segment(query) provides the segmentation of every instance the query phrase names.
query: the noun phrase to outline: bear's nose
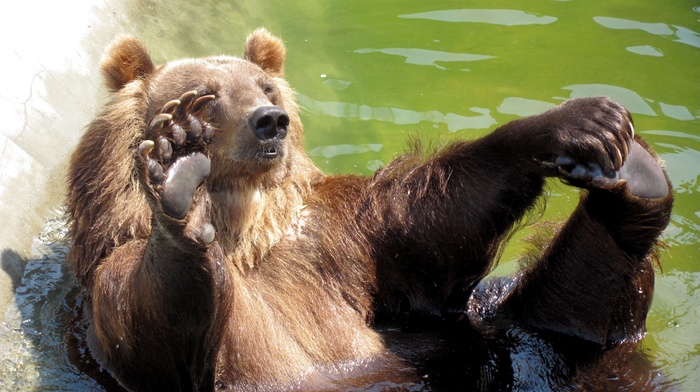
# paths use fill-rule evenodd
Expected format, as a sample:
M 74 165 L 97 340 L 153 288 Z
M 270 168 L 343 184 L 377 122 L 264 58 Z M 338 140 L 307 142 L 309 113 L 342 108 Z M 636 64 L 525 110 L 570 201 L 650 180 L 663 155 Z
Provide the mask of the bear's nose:
M 256 109 L 251 116 L 249 121 L 257 137 L 262 140 L 268 140 L 276 138 L 283 139 L 287 133 L 287 129 L 290 122 L 289 118 L 284 110 L 277 106 L 264 106 Z

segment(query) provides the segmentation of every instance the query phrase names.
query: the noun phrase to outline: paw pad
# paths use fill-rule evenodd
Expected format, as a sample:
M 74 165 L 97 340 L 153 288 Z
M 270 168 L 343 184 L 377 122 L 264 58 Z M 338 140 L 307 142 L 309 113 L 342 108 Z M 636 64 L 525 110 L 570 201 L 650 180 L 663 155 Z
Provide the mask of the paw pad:
M 553 161 L 545 164 L 545 166 L 556 169 L 557 174 L 562 178 L 575 184 L 588 185 L 601 188 L 613 188 L 620 180 L 618 172 L 613 167 L 606 170 L 602 168 L 599 164 L 594 162 L 582 163 L 571 157 L 567 156 L 557 156 Z
M 556 169 L 559 176 L 575 185 L 605 189 L 613 189 L 623 184 L 635 196 L 648 199 L 656 199 L 666 197 L 669 191 L 663 170 L 655 158 L 643 147 L 637 141 L 633 141 L 626 153 L 627 159 L 621 164 L 619 169 L 614 169 L 607 171 L 603 170 L 597 163 L 591 163 L 583 164 L 568 156 L 558 156 L 551 162 L 546 162 L 544 166 Z
M 214 95 L 199 96 L 198 91 L 191 91 L 184 94 L 178 99 L 167 102 L 160 111 L 148 124 L 148 133 L 156 135 L 153 140 L 143 140 L 138 148 L 139 157 L 145 164 L 151 187 L 160 198 L 160 202 L 164 212 L 171 217 L 182 219 L 190 208 L 195 191 L 210 173 L 210 161 L 206 154 L 206 148 L 213 135 L 213 127 L 201 118 L 202 110 L 208 103 L 215 99 Z

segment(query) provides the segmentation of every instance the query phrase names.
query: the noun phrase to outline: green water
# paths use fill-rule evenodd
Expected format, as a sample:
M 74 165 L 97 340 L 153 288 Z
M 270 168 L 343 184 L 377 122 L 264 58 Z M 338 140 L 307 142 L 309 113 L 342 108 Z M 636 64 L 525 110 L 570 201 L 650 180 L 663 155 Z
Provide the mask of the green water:
M 637 132 L 645 137 L 665 161 L 677 195 L 673 219 L 664 236 L 667 246 L 648 323 L 648 333 L 641 347 L 679 390 L 695 390 L 700 381 L 700 99 L 700 4 L 689 1 L 620 0 L 612 2 L 574 1 L 319 1 L 291 2 L 279 1 L 203 1 L 144 2 L 124 18 L 130 29 L 148 44 L 156 61 L 216 54 L 241 54 L 245 34 L 262 25 L 283 38 L 287 46 L 287 78 L 297 90 L 306 129 L 306 146 L 316 163 L 328 173 L 370 173 L 405 149 L 411 136 L 437 144 L 457 138 L 475 138 L 517 117 L 537 113 L 574 96 L 607 95 L 628 107 L 634 116 Z M 53 347 L 61 338 L 50 320 L 62 311 L 63 290 L 41 291 L 30 273 L 20 288 L 35 295 L 18 300 L 24 328 L 18 352 L 32 351 L 43 376 L 38 382 L 27 368 L 32 364 L 5 366 L 2 376 L 25 378 L 12 384 L 22 389 L 75 390 L 94 388 L 83 376 L 73 373 L 64 352 Z M 577 191 L 552 181 L 545 219 L 564 219 L 578 198 Z M 516 267 L 524 231 L 506 250 L 496 274 L 512 272 Z M 52 271 L 63 255 L 60 246 L 35 261 L 41 271 Z M 60 270 L 54 283 L 65 280 Z

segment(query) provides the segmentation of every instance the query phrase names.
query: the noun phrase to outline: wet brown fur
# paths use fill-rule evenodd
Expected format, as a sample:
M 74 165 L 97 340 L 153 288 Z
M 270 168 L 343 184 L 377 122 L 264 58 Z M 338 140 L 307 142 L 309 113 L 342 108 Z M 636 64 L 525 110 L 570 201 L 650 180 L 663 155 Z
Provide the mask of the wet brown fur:
M 377 315 L 398 315 L 406 311 L 464 322 L 470 293 L 491 268 L 504 239 L 542 193 L 546 171 L 540 164 L 579 138 L 575 145 L 595 145 L 588 128 L 623 129 L 630 117 L 610 101 L 579 101 L 576 108 L 596 115 L 573 118 L 566 107 L 507 124 L 481 140 L 457 142 L 424 158 L 414 153 L 399 157 L 372 177 L 322 175 L 303 150 L 303 133 L 293 92 L 282 78 L 285 53 L 281 41 L 260 29 L 248 38 L 244 58 L 217 57 L 174 62 L 155 68 L 142 44 L 129 38 L 117 41 L 107 52 L 102 71 L 114 95 L 103 111 L 90 125 L 71 159 L 68 202 L 72 242 L 70 257 L 86 298 L 87 338 L 92 355 L 126 387 L 135 390 L 214 390 L 332 389 L 357 372 L 404 380 L 401 371 L 384 372 L 380 369 L 404 367 L 372 327 Z M 656 239 L 667 223 L 673 196 L 651 201 L 635 197 L 620 189 L 589 191 L 567 225 L 538 261 L 520 274 L 517 288 L 498 304 L 499 319 L 572 336 L 608 347 L 640 337 L 653 290 L 652 254 Z M 146 122 L 168 101 L 191 89 L 218 96 L 203 114 L 216 130 L 209 151 L 213 170 L 197 194 L 191 210 L 182 222 L 168 218 L 146 194 L 147 181 L 137 158 L 137 146 L 149 135 Z M 283 157 L 271 164 L 254 158 L 256 144 L 246 121 L 252 108 L 272 104 L 283 108 L 291 119 Z M 197 239 L 197 230 L 207 221 L 216 229 L 216 241 L 207 245 Z M 580 159 L 598 160 L 594 149 L 582 147 Z M 604 142 L 615 146 L 619 141 L 611 136 Z M 581 279 L 593 283 L 582 290 Z M 560 242 L 568 252 L 555 250 Z M 556 132 L 547 124 L 562 125 Z

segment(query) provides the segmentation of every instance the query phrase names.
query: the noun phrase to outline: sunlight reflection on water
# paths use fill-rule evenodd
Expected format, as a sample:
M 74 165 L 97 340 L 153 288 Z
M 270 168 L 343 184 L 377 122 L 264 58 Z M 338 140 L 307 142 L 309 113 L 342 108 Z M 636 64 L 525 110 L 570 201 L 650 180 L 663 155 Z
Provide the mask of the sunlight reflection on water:
M 422 122 L 445 124 L 450 132 L 454 132 L 466 129 L 481 129 L 489 127 L 497 123 L 490 114 L 490 109 L 473 108 L 469 110 L 482 115 L 470 117 L 451 113 L 444 113 L 437 111 L 420 112 L 411 110 L 386 107 L 372 107 L 364 105 L 341 102 L 324 102 L 315 100 L 302 94 L 297 94 L 298 101 L 308 112 L 349 119 L 374 120 L 390 122 L 395 124 L 404 125 L 418 124 Z
M 426 19 L 438 21 L 465 23 L 463 22 L 483 23 L 508 26 L 512 26 L 542 24 L 547 24 L 554 23 L 557 19 L 556 17 L 546 16 L 542 16 L 518 10 L 492 9 L 458 9 L 454 10 L 444 10 L 425 12 L 413 14 L 407 14 L 399 15 L 400 18 L 415 19 Z

